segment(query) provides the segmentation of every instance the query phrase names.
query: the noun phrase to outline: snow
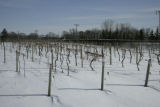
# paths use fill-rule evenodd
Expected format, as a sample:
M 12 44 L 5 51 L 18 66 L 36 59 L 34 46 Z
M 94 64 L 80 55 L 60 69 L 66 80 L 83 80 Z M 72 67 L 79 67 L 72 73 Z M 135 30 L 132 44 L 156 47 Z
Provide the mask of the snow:
M 51 92 L 51 96 L 49 97 L 47 96 L 48 90 L 49 64 L 51 61 L 50 57 L 52 56 L 49 52 L 46 59 L 45 55 L 45 51 L 43 49 L 43 55 L 40 60 L 39 55 L 34 52 L 34 60 L 32 63 L 31 55 L 31 51 L 29 52 L 29 56 L 28 60 L 25 55 L 25 73 L 24 70 L 24 62 L 23 57 L 24 56 L 20 55 L 20 72 L 16 72 L 16 49 L 18 49 L 18 45 L 16 44 L 17 47 L 11 48 L 11 43 L 5 43 L 6 49 L 6 61 L 5 65 L 3 61 L 4 55 L 2 43 L 0 49 L 0 107 L 107 107 L 105 106 L 114 107 L 159 107 L 160 103 L 159 101 L 160 95 L 160 75 L 159 73 L 160 69 L 160 65 L 158 65 L 156 57 L 154 54 L 151 54 L 152 60 L 151 73 L 149 76 L 149 82 L 148 87 L 144 87 L 144 85 L 149 57 L 148 56 L 148 51 L 146 47 L 143 47 L 144 55 L 142 62 L 140 62 L 140 71 L 137 70 L 136 61 L 135 51 L 136 50 L 132 49 L 133 53 L 132 63 L 130 63 L 130 55 L 128 51 L 126 53 L 126 57 L 124 61 L 124 68 L 118 58 L 117 50 L 114 52 L 114 47 L 112 47 L 112 65 L 110 65 L 109 60 L 109 51 L 108 47 L 105 47 L 105 72 L 104 89 L 102 92 L 100 89 L 101 83 L 101 79 L 102 63 L 100 58 L 92 64 L 95 70 L 96 71 L 92 71 L 89 65 L 90 64 L 91 56 L 87 61 L 85 53 L 83 53 L 84 61 L 84 68 L 81 67 L 80 52 L 77 56 L 78 60 L 78 66 L 75 65 L 74 53 L 71 52 L 70 59 L 71 60 L 70 67 L 70 74 L 71 75 L 67 76 L 67 72 L 66 55 L 64 55 L 64 59 L 63 68 L 64 74 L 60 66 L 60 60 L 57 61 L 57 71 L 53 73 Z M 22 46 L 21 52 L 26 54 L 26 50 Z M 154 52 L 158 54 L 159 50 L 156 50 Z M 96 46 L 99 50 L 100 53 L 100 46 Z M 119 51 L 122 58 L 122 53 L 120 49 Z M 56 59 L 56 55 L 54 53 L 54 60 Z

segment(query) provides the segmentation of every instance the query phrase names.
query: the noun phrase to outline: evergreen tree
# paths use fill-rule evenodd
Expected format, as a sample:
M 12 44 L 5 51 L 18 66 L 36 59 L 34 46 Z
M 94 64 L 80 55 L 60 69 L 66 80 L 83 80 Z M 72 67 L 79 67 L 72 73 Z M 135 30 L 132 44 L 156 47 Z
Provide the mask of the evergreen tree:
M 160 33 L 158 32 L 160 32 L 158 28 L 158 26 L 155 33 L 156 39 L 160 39 Z
M 8 33 L 6 29 L 5 30 L 5 27 L 1 33 L 1 37 L 2 41 L 6 40 L 8 36 Z
M 144 40 L 144 29 L 140 29 L 139 34 L 139 38 L 140 40 Z

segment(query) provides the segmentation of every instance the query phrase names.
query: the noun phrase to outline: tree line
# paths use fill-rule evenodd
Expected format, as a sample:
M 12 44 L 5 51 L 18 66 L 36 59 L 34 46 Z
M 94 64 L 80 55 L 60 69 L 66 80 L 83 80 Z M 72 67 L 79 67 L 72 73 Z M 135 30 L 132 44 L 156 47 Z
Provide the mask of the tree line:
M 97 40 L 106 39 L 123 40 L 160 40 L 160 34 L 157 27 L 156 31 L 150 28 L 144 28 L 138 29 L 134 27 L 127 23 L 119 23 L 121 24 L 116 23 L 112 20 L 110 19 L 106 19 L 102 24 L 102 25 L 101 29 L 97 29 L 97 28 L 89 30 L 81 31 L 77 31 L 77 29 L 71 29 L 68 31 L 63 31 L 62 35 L 61 36 L 56 34 L 52 32 L 47 33 L 49 34 L 43 35 L 39 35 L 36 31 L 27 35 L 28 34 L 16 32 L 9 32 L 4 28 L 0 34 L 0 39 L 3 41 L 8 40 L 12 40 L 17 39 L 15 40 L 22 39 L 52 39 L 75 40 Z
M 44 35 L 40 35 L 36 32 L 38 31 L 36 31 L 32 33 L 28 34 L 17 32 L 9 32 L 4 28 L 0 34 L 0 37 L 1 41 L 17 40 L 25 40 L 23 39 L 27 40 L 25 39 L 30 40 L 45 39 L 59 39 L 59 35 L 56 34 L 52 32 L 50 32 Z
M 160 40 L 160 33 L 158 32 L 158 28 L 154 31 L 153 29 L 149 28 L 144 28 L 138 29 L 134 27 L 127 23 L 119 23 L 121 24 L 116 23 L 112 20 L 108 19 L 103 22 L 102 27 L 101 29 L 95 29 L 83 31 L 78 31 L 77 33 L 76 29 L 70 29 L 70 31 L 64 31 L 62 35 L 62 38 L 67 39 L 79 39 L 86 40 L 90 39 L 94 40 L 101 39 L 115 39 L 120 40 L 118 39 L 125 40 Z

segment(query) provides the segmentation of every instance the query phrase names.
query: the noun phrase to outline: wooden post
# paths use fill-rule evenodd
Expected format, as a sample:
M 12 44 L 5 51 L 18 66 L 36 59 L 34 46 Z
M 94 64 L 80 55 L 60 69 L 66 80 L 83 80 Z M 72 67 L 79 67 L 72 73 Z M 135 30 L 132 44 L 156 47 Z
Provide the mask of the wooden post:
M 26 55 L 23 54 L 24 66 L 24 78 L 25 76 L 25 60 L 24 56 Z
M 101 90 L 105 89 L 104 88 L 104 67 L 105 63 L 104 65 L 104 60 L 103 47 L 102 50 L 102 69 L 101 82 Z
M 151 51 L 149 47 L 149 58 L 151 58 Z
M 21 49 L 21 45 L 20 40 L 18 44 L 19 48 L 19 53 Z
M 6 56 L 5 47 L 5 43 L 4 45 L 4 63 L 6 63 Z
M 16 72 L 18 72 L 18 59 L 19 55 L 18 57 L 18 51 L 16 49 Z
M 51 59 L 52 69 L 53 67 L 53 49 L 51 49 Z
M 150 71 L 151 59 L 148 60 L 148 65 L 146 74 L 146 78 L 144 87 L 147 87 L 148 85 L 149 73 Z
M 119 58 L 119 62 L 120 60 L 120 54 L 118 50 L 118 49 L 117 47 L 117 51 Z
M 40 52 L 40 45 L 38 46 L 39 50 L 39 57 L 41 55 Z
M 132 53 L 130 49 L 129 48 L 130 56 L 130 63 L 132 63 Z
M 33 43 L 32 45 L 32 63 L 33 61 Z
M 69 62 L 67 60 L 67 68 L 68 66 L 67 72 L 68 70 L 67 76 L 69 76 Z
M 87 53 L 89 50 L 87 45 L 87 47 Z M 88 59 L 88 53 L 87 55 L 87 61 Z
M 136 47 L 136 64 L 138 61 L 138 47 Z
M 18 64 L 19 68 L 19 71 L 17 72 L 20 72 L 20 63 L 19 56 L 19 52 L 18 55 L 18 60 L 19 66 Z
M 75 53 L 75 63 L 77 67 L 77 51 L 78 51 L 76 46 Z
M 27 60 L 28 58 L 28 48 L 26 48 L 27 54 Z
M 56 59 L 54 65 L 55 63 L 55 71 L 53 72 L 56 72 L 56 68 L 57 64 L 56 62 L 58 61 L 58 51 L 56 54 Z
M 112 65 L 112 48 L 111 47 L 109 48 L 110 52 L 110 65 Z
M 124 50 L 126 49 L 122 50 L 122 59 L 121 64 L 122 62 L 122 67 L 124 67 L 124 64 L 123 63 L 125 59 L 126 50 Z
M 81 66 L 83 69 L 83 56 L 82 49 L 82 45 L 80 51 L 81 62 Z
M 52 75 L 52 64 L 50 64 L 49 74 L 49 78 L 48 89 L 48 96 L 51 96 L 51 87 Z

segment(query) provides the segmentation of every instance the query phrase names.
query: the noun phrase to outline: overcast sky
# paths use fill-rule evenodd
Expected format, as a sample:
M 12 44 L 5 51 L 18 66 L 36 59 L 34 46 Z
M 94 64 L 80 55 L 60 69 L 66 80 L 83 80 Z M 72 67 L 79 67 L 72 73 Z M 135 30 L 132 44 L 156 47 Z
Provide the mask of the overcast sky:
M 138 28 L 145 27 L 156 28 L 157 25 L 158 27 L 158 17 L 155 13 L 155 9 L 160 9 L 160 0 L 0 0 L 0 30 L 1 32 L 3 28 L 5 28 L 9 31 L 21 32 L 28 33 L 33 32 L 37 29 L 39 34 L 45 34 L 48 32 L 54 32 L 59 34 L 64 30 L 68 30 L 75 27 L 74 24 L 79 24 L 78 30 L 82 30 L 96 28 L 100 28 L 102 23 L 105 19 L 113 19 L 115 22 L 120 23 L 129 23 Z

